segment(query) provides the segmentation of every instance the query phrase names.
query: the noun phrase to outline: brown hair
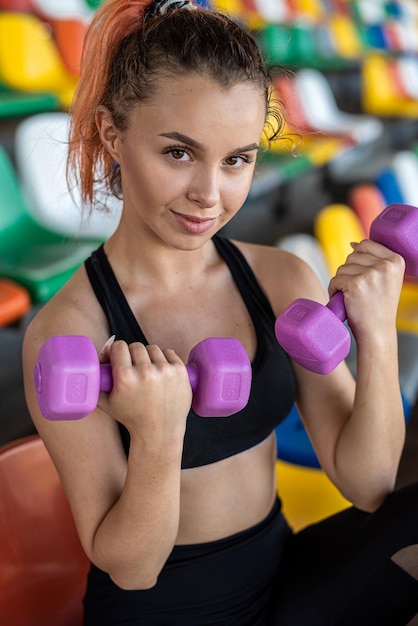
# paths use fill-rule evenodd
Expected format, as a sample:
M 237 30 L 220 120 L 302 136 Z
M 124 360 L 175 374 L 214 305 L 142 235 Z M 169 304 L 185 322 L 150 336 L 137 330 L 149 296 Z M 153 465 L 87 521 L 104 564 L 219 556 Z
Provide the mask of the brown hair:
M 225 88 L 241 82 L 252 82 L 265 94 L 270 140 L 278 134 L 282 126 L 281 114 L 271 107 L 271 76 L 256 42 L 246 28 L 225 15 L 199 7 L 194 10 L 179 8 L 145 19 L 150 0 L 107 0 L 100 5 L 92 20 L 86 35 L 81 66 L 81 74 L 71 109 L 71 126 L 67 168 L 68 177 L 72 173 L 80 187 L 83 203 L 92 207 L 97 184 L 103 184 L 106 191 L 118 197 L 122 196 L 119 167 L 102 145 L 95 122 L 95 112 L 101 105 L 108 109 L 117 128 L 122 131 L 126 128 L 132 106 L 152 97 L 156 78 L 167 75 L 204 74 Z

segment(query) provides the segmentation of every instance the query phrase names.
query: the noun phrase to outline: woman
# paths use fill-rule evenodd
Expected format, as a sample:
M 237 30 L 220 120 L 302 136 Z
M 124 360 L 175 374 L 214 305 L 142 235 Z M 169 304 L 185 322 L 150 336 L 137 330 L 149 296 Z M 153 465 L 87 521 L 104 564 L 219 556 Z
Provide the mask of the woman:
M 417 568 L 407 558 L 417 541 L 416 524 L 400 528 L 404 506 L 411 507 L 412 496 L 402 494 L 392 506 L 392 492 L 404 440 L 404 421 L 397 372 L 396 310 L 404 272 L 403 259 L 371 240 L 353 244 L 353 251 L 330 284 L 330 294 L 343 290 L 349 322 L 358 343 L 357 384 L 343 363 L 327 376 L 318 376 L 290 361 L 274 338 L 274 319 L 299 295 L 325 302 L 325 297 L 311 270 L 301 261 L 280 249 L 223 240 L 216 233 L 236 215 L 248 194 L 261 141 L 280 131 L 280 116 L 270 99 L 270 75 L 252 37 L 233 20 L 184 1 L 148 4 L 148 0 L 107 0 L 96 12 L 87 36 L 79 85 L 72 109 L 68 170 L 76 174 L 85 203 L 94 206 L 99 187 L 123 198 L 123 211 L 118 229 L 35 318 L 24 338 L 24 363 L 27 399 L 34 421 L 58 469 L 70 503 L 82 545 L 92 564 L 85 599 L 85 625 L 129 624 L 170 626 L 293 624 L 342 624 L 344 610 L 353 610 L 358 625 L 369 583 L 390 565 L 384 579 L 390 589 L 399 578 L 408 593 L 395 604 L 396 618 L 405 620 L 417 610 Z M 324 471 L 356 508 L 295 537 L 281 514 L 275 481 L 275 426 L 285 417 L 296 400 Z M 40 414 L 33 387 L 33 371 L 40 346 L 50 336 L 60 334 L 87 335 L 112 367 L 113 390 L 101 396 L 96 410 L 80 421 L 50 422 Z M 239 338 L 253 363 L 252 393 L 245 409 L 227 418 L 201 418 L 190 409 L 192 392 L 184 363 L 193 345 L 209 336 Z M 387 615 L 391 602 L 378 582 Z

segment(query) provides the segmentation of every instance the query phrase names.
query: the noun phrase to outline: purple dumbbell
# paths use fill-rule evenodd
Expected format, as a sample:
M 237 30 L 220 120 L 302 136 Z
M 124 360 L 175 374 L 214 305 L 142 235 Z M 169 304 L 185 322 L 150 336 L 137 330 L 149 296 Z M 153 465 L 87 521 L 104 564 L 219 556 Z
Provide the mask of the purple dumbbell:
M 113 385 L 112 373 L 110 364 L 100 364 L 93 342 L 86 336 L 60 335 L 50 337 L 40 348 L 34 372 L 34 378 L 37 399 L 42 415 L 49 420 L 76 420 L 84 417 L 93 411 L 97 404 L 100 391 L 110 392 Z M 193 394 L 192 407 L 199 416 L 225 417 L 233 414 L 245 407 L 248 401 L 251 387 L 251 364 L 243 346 L 236 338 L 207 338 L 192 348 L 186 365 Z
M 298 363 L 307 369 L 320 374 L 328 374 L 349 354 L 351 340 L 349 332 L 343 322 L 347 319 L 342 292 L 336 292 L 326 306 L 311 300 L 301 298 L 296 300 L 287 307 L 276 320 L 275 327 L 276 338 L 285 351 Z M 405 261 L 406 267 L 405 274 L 418 277 L 418 211 L 416 207 L 404 204 L 390 204 L 374 220 L 371 225 L 369 238 L 374 241 L 401 255 Z

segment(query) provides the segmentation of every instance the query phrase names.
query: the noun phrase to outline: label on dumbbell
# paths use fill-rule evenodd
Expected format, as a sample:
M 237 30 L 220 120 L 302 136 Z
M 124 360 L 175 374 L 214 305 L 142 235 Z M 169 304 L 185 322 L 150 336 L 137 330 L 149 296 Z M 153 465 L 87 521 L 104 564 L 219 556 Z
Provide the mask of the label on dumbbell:
M 86 375 L 80 374 L 69 374 L 66 383 L 66 389 L 65 398 L 67 403 L 71 405 L 76 404 L 82 403 L 85 401 L 87 393 L 87 388 L 88 380 Z
M 237 374 L 232 373 L 230 374 L 225 374 L 224 376 L 222 388 L 222 398 L 227 401 L 233 401 L 237 400 L 240 396 L 241 388 L 241 377 Z
M 390 207 L 385 211 L 380 216 L 382 220 L 386 220 L 397 223 L 398 222 L 406 215 L 406 211 L 400 208 L 396 207 Z
M 297 321 L 301 321 L 305 319 L 311 312 L 311 308 L 299 303 L 292 306 L 286 311 L 285 316 L 289 318 Z

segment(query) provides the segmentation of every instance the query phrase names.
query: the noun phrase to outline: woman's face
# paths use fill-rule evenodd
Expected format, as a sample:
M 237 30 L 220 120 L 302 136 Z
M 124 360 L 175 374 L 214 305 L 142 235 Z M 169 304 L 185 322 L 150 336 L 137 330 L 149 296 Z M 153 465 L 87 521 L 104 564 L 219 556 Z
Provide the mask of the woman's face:
M 181 77 L 159 78 L 156 92 L 149 101 L 137 105 L 131 113 L 127 129 L 121 134 L 116 132 L 109 121 L 98 118 L 102 138 L 115 159 L 120 164 L 124 205 L 124 216 L 133 232 L 137 231 L 137 226 L 144 228 L 164 242 L 182 249 L 191 249 L 211 237 L 237 213 L 247 197 L 254 170 L 257 152 L 265 120 L 266 105 L 263 92 L 247 82 L 223 90 L 215 81 L 203 76 L 188 75 Z

